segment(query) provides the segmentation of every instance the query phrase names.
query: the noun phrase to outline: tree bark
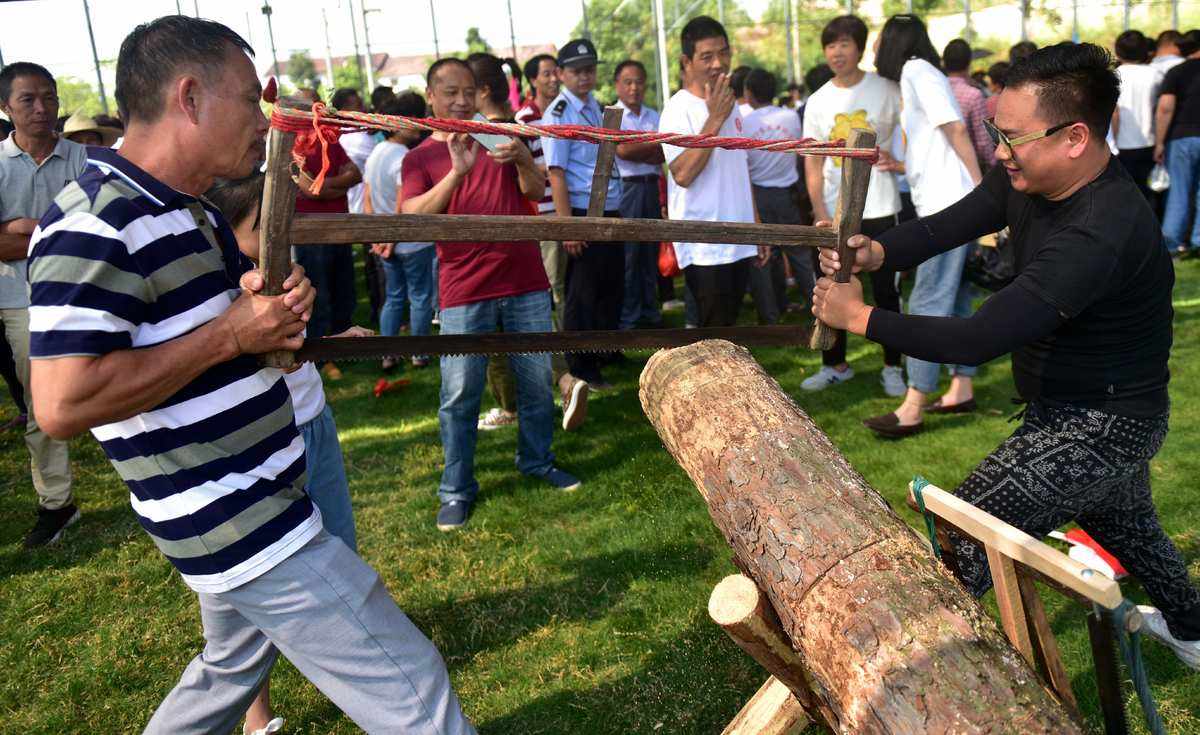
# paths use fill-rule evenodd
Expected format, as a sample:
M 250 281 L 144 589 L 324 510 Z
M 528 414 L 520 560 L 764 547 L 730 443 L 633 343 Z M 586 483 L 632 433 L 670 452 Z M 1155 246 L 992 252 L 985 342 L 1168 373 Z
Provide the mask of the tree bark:
M 737 566 L 763 589 L 811 678 L 812 687 L 836 731 L 860 733 L 1077 733 L 1081 731 L 976 602 L 936 561 L 915 534 L 849 464 L 829 439 L 743 348 L 715 340 L 655 354 L 641 376 L 641 403 L 667 448 L 691 478 L 708 504 L 711 517 L 734 550 Z

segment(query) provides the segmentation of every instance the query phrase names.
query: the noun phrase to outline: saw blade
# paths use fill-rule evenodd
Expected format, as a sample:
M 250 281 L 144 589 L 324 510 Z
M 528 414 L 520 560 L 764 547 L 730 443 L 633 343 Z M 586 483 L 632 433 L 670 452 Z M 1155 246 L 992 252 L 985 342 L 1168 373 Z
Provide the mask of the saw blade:
M 439 355 L 501 355 L 505 354 L 607 352 L 630 350 L 648 350 L 683 346 L 708 339 L 722 339 L 747 347 L 770 346 L 807 346 L 812 327 L 805 325 L 717 327 L 688 329 L 656 329 L 522 333 L 488 333 L 421 336 L 308 339 L 295 355 L 296 361 L 335 361 Z

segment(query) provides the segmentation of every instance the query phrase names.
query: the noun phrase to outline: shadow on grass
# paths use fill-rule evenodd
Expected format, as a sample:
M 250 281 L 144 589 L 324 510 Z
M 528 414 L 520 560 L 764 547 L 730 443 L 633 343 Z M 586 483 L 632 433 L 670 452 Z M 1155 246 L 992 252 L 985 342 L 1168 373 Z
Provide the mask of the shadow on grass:
M 431 607 L 408 609 L 407 613 L 422 630 L 430 631 L 438 640 L 441 652 L 448 661 L 472 658 L 486 651 L 504 647 L 549 624 L 605 618 L 622 619 L 620 627 L 645 625 L 645 610 L 627 610 L 615 613 L 610 610 L 619 604 L 632 584 L 639 579 L 659 580 L 680 577 L 693 577 L 702 573 L 712 560 L 712 552 L 703 546 L 674 544 L 646 550 L 630 549 L 563 562 L 558 569 L 566 578 L 556 582 L 495 591 L 464 598 L 450 599 Z
M 652 646 L 641 659 L 639 669 L 630 675 L 604 680 L 592 688 L 561 690 L 531 700 L 504 715 L 477 724 L 481 735 L 560 733 L 718 733 L 768 675 L 724 639 L 724 634 L 699 610 L 675 638 Z

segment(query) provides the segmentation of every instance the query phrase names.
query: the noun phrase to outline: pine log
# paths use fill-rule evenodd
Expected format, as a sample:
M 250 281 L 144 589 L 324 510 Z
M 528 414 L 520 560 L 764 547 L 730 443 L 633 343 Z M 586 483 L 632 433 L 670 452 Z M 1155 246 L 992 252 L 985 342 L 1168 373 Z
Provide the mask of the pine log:
M 851 733 L 1080 733 L 1076 725 L 976 601 L 936 561 L 916 535 L 849 464 L 829 439 L 742 347 L 713 340 L 655 354 L 640 377 L 642 408 L 669 450 L 695 484 L 709 507 L 710 515 L 734 551 L 736 563 L 767 596 L 806 671 L 835 731 Z
M 772 675 L 760 688 L 722 732 L 722 735 L 799 735 L 809 723 L 809 719 L 797 699 L 784 684 Z

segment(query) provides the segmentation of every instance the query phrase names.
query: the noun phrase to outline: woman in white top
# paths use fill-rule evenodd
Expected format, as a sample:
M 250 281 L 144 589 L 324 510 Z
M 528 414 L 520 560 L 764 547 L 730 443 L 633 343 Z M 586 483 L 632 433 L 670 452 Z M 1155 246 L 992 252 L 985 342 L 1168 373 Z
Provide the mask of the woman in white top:
M 947 78 L 940 69 L 940 59 L 921 20 L 913 15 L 898 15 L 888 19 L 876 43 L 876 67 L 880 76 L 899 83 L 901 94 L 901 127 L 906 139 L 905 164 L 885 160 L 884 167 L 905 172 L 911 187 L 913 203 L 919 216 L 929 216 L 957 201 L 979 184 L 981 174 L 970 138 Z M 940 365 L 908 357 L 908 389 L 902 405 L 893 412 L 865 420 L 864 424 L 882 436 L 907 436 L 920 430 L 925 411 L 940 413 L 967 413 L 975 408 L 972 380 L 976 368 L 968 366 L 949 366 L 953 378 L 948 391 L 927 407 L 927 395 L 937 390 Z M 909 300 L 909 313 L 936 316 L 970 316 L 971 294 L 961 277 L 968 250 L 965 245 L 920 264 Z

